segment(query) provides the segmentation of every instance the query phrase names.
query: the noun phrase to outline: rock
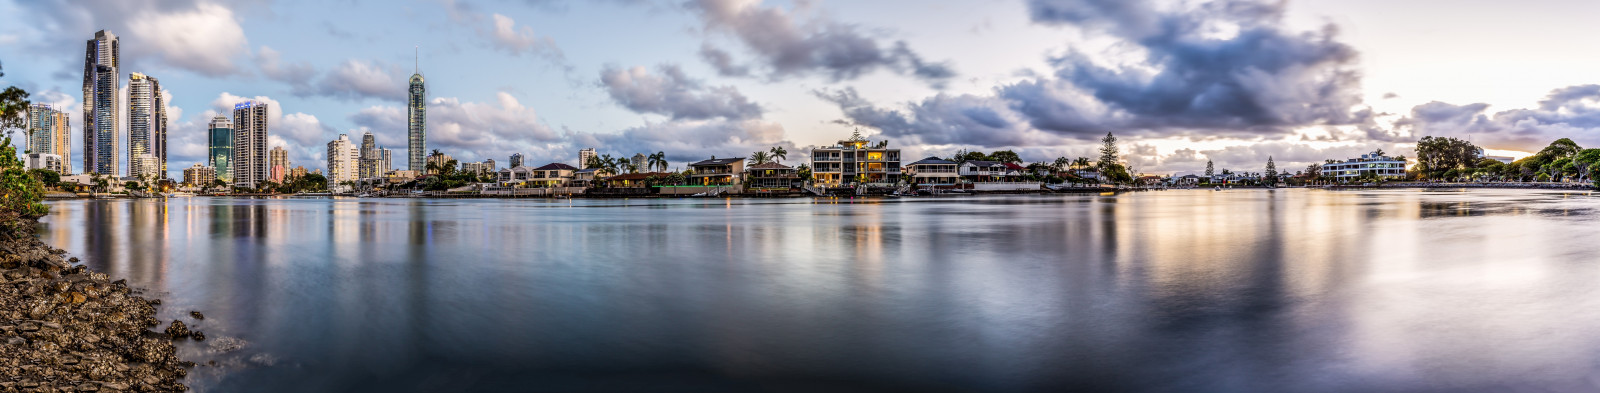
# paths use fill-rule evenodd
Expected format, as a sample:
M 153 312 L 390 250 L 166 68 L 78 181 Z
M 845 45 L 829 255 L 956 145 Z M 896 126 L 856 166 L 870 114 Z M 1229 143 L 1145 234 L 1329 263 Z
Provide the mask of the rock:
M 107 383 L 102 383 L 102 387 L 111 390 L 124 391 L 129 389 L 129 385 L 124 383 L 106 382 Z
M 77 386 L 76 389 L 83 392 L 93 392 L 99 390 L 99 386 L 91 383 L 86 382 Z
M 188 337 L 191 333 L 183 322 L 177 320 L 173 320 L 170 326 L 165 331 L 166 335 L 173 339 L 178 339 Z
M 203 320 L 204 316 L 201 312 L 197 311 L 190 311 L 190 316 L 198 320 Z
M 196 341 L 204 341 L 206 337 L 204 333 L 201 331 L 195 330 L 191 335 L 192 338 Z

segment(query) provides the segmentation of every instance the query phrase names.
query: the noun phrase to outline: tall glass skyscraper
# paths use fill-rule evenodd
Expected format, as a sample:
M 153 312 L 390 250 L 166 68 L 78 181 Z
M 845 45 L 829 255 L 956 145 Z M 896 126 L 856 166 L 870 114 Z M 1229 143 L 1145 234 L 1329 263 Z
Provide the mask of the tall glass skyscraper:
M 128 175 L 134 176 L 153 174 L 157 180 L 167 178 L 166 165 L 166 140 L 167 117 L 158 79 L 136 72 L 130 74 L 127 103 L 128 107 L 129 164 Z M 142 167 L 146 161 L 156 162 L 156 167 L 148 168 Z
M 95 173 L 114 176 L 118 174 L 118 90 L 120 86 L 119 66 L 120 54 L 118 37 L 107 31 L 103 30 L 96 33 L 94 38 L 87 41 L 83 89 L 84 131 L 84 173 Z
M 426 120 L 426 100 L 424 80 L 419 70 L 409 79 L 408 120 L 409 124 L 408 131 L 408 170 L 420 172 L 425 171 L 426 132 L 425 128 Z
M 233 141 L 233 128 L 232 123 L 227 116 L 218 115 L 210 121 L 209 126 L 207 164 L 215 168 L 216 178 L 227 183 L 232 183 Z

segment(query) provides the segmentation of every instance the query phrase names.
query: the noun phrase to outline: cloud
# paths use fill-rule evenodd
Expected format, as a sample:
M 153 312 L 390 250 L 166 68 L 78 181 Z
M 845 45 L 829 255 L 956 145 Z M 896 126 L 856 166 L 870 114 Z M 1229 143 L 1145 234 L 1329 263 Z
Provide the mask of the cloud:
M 699 16 L 708 32 L 721 32 L 733 37 L 759 59 L 769 78 L 776 79 L 809 74 L 825 75 L 836 81 L 850 80 L 879 69 L 889 69 L 914 76 L 939 87 L 956 73 L 946 64 L 925 61 L 910 50 L 904 42 L 886 44 L 864 33 L 855 25 L 836 22 L 820 16 L 803 20 L 797 12 L 762 6 L 759 0 L 693 0 L 685 5 Z M 725 75 L 737 74 L 740 68 L 729 66 L 733 63 L 726 52 L 707 46 L 701 49 L 701 56 Z
M 493 27 L 485 33 L 491 38 L 494 47 L 515 55 L 529 54 L 559 59 L 562 55 L 561 51 L 550 37 L 540 37 L 536 35 L 531 27 L 525 25 L 519 27 L 513 19 L 499 13 L 491 15 Z
M 385 100 L 404 100 L 407 96 L 407 86 L 408 74 L 399 66 L 377 62 L 369 62 L 351 59 L 344 62 L 324 76 L 318 84 L 318 94 L 326 96 L 350 100 L 365 98 L 375 98 Z
M 170 66 L 213 77 L 232 75 L 242 73 L 234 62 L 248 53 L 248 41 L 233 10 L 220 2 L 200 0 L 180 0 L 172 1 L 138 0 L 99 2 L 83 2 L 60 0 L 19 2 L 39 22 L 27 25 L 38 30 L 35 36 L 48 38 L 35 42 L 41 54 L 57 54 L 76 53 L 71 58 L 81 59 L 83 44 L 95 31 L 106 29 L 120 36 L 124 70 L 143 70 L 158 64 Z
M 303 96 L 312 93 L 311 80 L 316 74 L 315 69 L 307 62 L 286 63 L 282 61 L 280 52 L 270 47 L 261 46 L 255 56 L 255 60 L 262 73 L 269 79 L 290 85 L 293 93 Z
M 882 107 L 860 98 L 850 89 L 818 95 L 840 107 L 846 122 L 880 129 L 884 135 L 916 143 L 995 147 L 1085 143 L 1111 132 L 1126 137 L 1262 138 L 1287 136 L 1299 128 L 1321 126 L 1354 126 L 1378 138 L 1387 135 L 1375 127 L 1371 110 L 1362 106 L 1356 50 L 1336 40 L 1336 30 L 1331 25 L 1315 32 L 1291 32 L 1282 21 L 1283 4 L 1236 0 L 1218 0 L 1188 8 L 1160 10 L 1148 1 L 1074 0 L 1039 0 L 1028 3 L 1035 23 L 1053 26 L 1073 26 L 1114 39 L 1122 47 L 1135 47 L 1139 56 L 1117 65 L 1103 65 L 1075 49 L 1050 60 L 1055 71 L 1047 75 L 1023 75 L 1021 80 L 994 88 L 990 94 L 938 95 L 896 106 Z
M 665 115 L 675 119 L 706 119 L 713 118 L 742 119 L 759 118 L 764 110 L 757 104 L 752 102 L 732 86 L 705 86 L 699 81 L 688 78 L 677 65 L 666 64 L 658 67 L 659 74 L 652 74 L 643 67 L 622 68 L 607 66 L 600 71 L 600 84 L 619 105 L 639 113 L 653 113 Z
M 1538 151 L 1556 139 L 1568 137 L 1585 146 L 1600 146 L 1600 85 L 1578 85 L 1553 90 L 1534 108 L 1509 110 L 1488 114 L 1489 105 L 1481 103 L 1458 105 L 1435 101 L 1413 107 L 1410 114 L 1395 123 L 1397 129 L 1407 131 L 1414 137 L 1430 136 L 1469 137 L 1476 143 L 1484 147 L 1528 151 Z
M 740 77 L 749 75 L 750 71 L 748 66 L 734 64 L 732 57 L 729 53 L 707 43 L 703 45 L 698 53 L 703 60 L 717 70 L 719 75 L 724 76 L 733 76 Z

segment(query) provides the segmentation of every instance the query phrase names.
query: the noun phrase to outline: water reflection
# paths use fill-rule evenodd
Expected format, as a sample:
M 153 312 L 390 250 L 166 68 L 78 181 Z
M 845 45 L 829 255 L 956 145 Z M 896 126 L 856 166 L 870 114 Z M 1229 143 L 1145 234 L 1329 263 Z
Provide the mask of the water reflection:
M 222 362 L 228 372 L 200 367 L 191 381 L 199 391 L 289 391 L 752 390 L 798 385 L 809 389 L 1215 391 L 1360 391 L 1593 390 L 1599 377 L 1599 299 L 1590 290 L 1600 275 L 1593 197 L 1587 194 L 1479 190 L 1450 192 L 1241 191 L 1071 196 L 881 200 L 279 200 L 56 201 L 42 236 L 95 266 L 164 295 L 166 320 L 194 308 L 209 314 L 197 327 L 212 337 L 239 337 L 251 343 L 241 351 L 214 354 L 203 344 L 184 344 L 184 357 Z

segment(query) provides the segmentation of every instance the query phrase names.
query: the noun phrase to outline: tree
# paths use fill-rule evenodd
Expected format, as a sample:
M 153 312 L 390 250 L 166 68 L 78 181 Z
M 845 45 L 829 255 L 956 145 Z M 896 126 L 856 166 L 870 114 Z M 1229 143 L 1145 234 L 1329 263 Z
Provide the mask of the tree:
M 775 162 L 780 161 L 787 158 L 787 150 L 780 146 L 775 146 L 770 149 L 771 156 Z
M 1321 178 L 1321 174 L 1322 166 L 1316 163 L 1312 163 L 1307 167 L 1303 173 L 1307 175 L 1308 180 L 1318 180 Z
M 1277 184 L 1279 175 L 1272 156 L 1269 156 L 1269 159 L 1265 169 L 1264 175 L 1261 179 L 1268 185 L 1272 185 Z
M 4 138 L 0 140 L 0 208 L 26 218 L 38 218 L 48 213 L 48 207 L 42 203 L 44 192 L 42 182 L 27 172 L 11 140 L 12 130 L 26 128 L 26 107 L 31 104 L 26 100 L 29 94 L 20 88 L 8 87 L 4 92 L 0 92 L 0 131 L 4 131 Z
M 1072 166 L 1079 169 L 1088 168 L 1091 164 L 1089 158 L 1085 157 L 1079 157 L 1072 162 Z
M 1099 168 L 1106 168 L 1118 163 L 1118 159 L 1120 154 L 1119 149 L 1116 144 L 1117 138 L 1110 132 L 1102 139 L 1102 146 L 1100 149 L 1101 155 L 1098 164 Z
M 1062 171 L 1068 168 L 1072 161 L 1065 157 L 1059 157 L 1054 160 L 1053 164 L 1053 168 L 1058 172 Z
M 974 151 L 970 151 L 965 153 L 965 155 L 957 162 L 974 161 L 986 161 L 992 159 L 986 155 L 981 152 Z
M 0 128 L 9 138 L 14 130 L 24 130 L 27 126 L 27 107 L 31 104 L 28 99 L 29 93 L 22 89 L 13 86 L 5 89 L 0 95 Z
M 1019 155 L 1013 151 L 1009 150 L 1001 150 L 990 154 L 990 160 L 1006 163 L 1010 163 L 1014 164 L 1021 163 L 1022 161 Z
M 1543 155 L 1554 159 L 1572 157 L 1583 149 L 1569 138 L 1562 138 L 1553 142 L 1537 154 Z
M 54 171 L 46 169 L 33 169 L 28 171 L 30 175 L 39 180 L 45 187 L 56 187 L 60 181 L 60 174 Z
M 647 161 L 647 168 L 651 169 L 660 168 L 660 171 L 665 171 L 667 167 L 667 161 L 665 157 L 665 153 L 659 151 L 648 156 Z
M 813 169 L 809 165 L 805 164 L 801 164 L 797 169 L 797 174 L 801 181 L 808 181 L 812 179 Z
M 1208 159 L 1205 170 L 1205 176 L 1208 178 L 1212 177 L 1214 173 L 1214 165 L 1212 161 Z
M 771 162 L 771 156 L 767 152 L 761 151 L 757 151 L 759 152 L 754 152 L 749 160 L 752 165 L 758 165 L 767 163 Z
M 1469 169 L 1475 163 L 1482 149 L 1467 141 L 1453 138 L 1425 136 L 1417 144 L 1418 165 L 1421 173 L 1431 178 L 1436 177 L 1443 177 L 1444 172 L 1453 169 Z

